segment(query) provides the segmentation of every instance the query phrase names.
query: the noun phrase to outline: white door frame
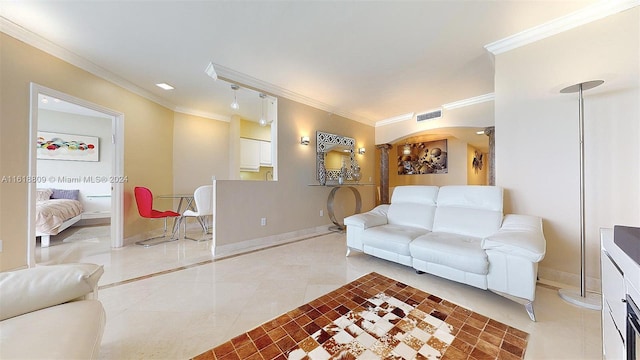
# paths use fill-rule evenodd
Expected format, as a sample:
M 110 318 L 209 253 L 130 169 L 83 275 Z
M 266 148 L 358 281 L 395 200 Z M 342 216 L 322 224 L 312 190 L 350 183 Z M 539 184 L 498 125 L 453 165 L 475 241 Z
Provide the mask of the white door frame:
M 31 82 L 30 87 L 30 128 L 27 142 L 29 157 L 28 175 L 30 179 L 36 179 L 37 171 L 37 165 L 35 141 L 37 137 L 38 119 L 38 95 L 41 94 L 81 106 L 107 115 L 112 118 L 112 140 L 114 144 L 112 152 L 112 176 L 116 179 L 124 177 L 124 114 L 50 88 Z M 123 238 L 123 204 L 124 182 L 114 181 L 111 185 L 111 246 L 115 248 L 122 247 L 124 243 Z M 28 189 L 28 203 L 27 262 L 30 267 L 35 266 L 36 232 L 35 228 L 36 188 L 36 181 L 30 181 Z

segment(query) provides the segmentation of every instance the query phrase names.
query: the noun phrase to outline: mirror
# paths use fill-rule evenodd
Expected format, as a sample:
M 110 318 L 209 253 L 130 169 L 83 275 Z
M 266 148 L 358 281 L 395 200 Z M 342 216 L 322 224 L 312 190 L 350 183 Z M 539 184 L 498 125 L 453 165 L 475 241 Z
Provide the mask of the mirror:
M 345 180 L 360 180 L 353 177 L 354 170 L 358 165 L 355 156 L 355 139 L 325 132 L 317 131 L 316 134 L 317 154 L 316 161 L 316 175 L 319 180 L 319 170 L 323 161 L 326 169 L 326 181 L 338 181 L 342 166 L 346 167 L 346 176 Z

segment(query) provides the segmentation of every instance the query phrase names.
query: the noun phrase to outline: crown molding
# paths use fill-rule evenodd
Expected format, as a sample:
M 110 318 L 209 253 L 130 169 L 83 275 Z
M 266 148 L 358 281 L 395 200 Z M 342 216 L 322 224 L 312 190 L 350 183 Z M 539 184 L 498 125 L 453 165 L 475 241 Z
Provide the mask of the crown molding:
M 415 114 L 416 113 L 412 112 L 381 120 L 375 123 L 375 127 L 378 127 L 404 121 L 411 120 Z
M 197 110 L 180 107 L 148 91 L 72 52 L 28 30 L 5 18 L 0 15 L 0 31 L 23 42 L 108 81 L 158 104 L 178 112 L 223 121 L 228 121 L 229 117 Z M 329 105 L 267 82 L 262 81 L 248 75 L 214 63 L 215 70 L 218 78 L 222 78 L 228 81 L 235 82 L 296 101 L 310 106 L 372 126 L 375 125 L 373 121 L 358 115 L 337 109 Z
M 428 111 L 420 112 L 420 114 L 439 110 L 450 110 L 473 105 L 485 102 L 492 101 L 496 98 L 494 93 L 489 93 L 482 95 L 478 96 L 457 101 L 449 103 L 442 105 L 442 108 L 436 108 Z M 409 113 L 400 115 L 382 120 L 376 122 L 374 127 L 378 127 L 413 119 L 415 112 Z
M 231 117 L 226 115 L 222 115 L 214 113 L 205 112 L 197 110 L 182 107 L 178 107 L 173 108 L 175 112 L 199 117 L 218 121 L 229 122 L 231 121 Z
M 104 79 L 136 94 L 170 109 L 175 109 L 175 105 L 138 86 L 76 54 L 34 33 L 5 18 L 0 15 L 0 31 L 23 42 L 75 66 L 92 74 Z
M 218 78 L 231 82 L 236 82 L 243 85 L 248 86 L 273 95 L 282 97 L 334 114 L 371 126 L 375 125 L 374 121 L 356 114 L 341 110 L 324 103 L 271 83 L 263 81 L 249 75 L 224 66 L 216 63 L 212 63 Z
M 444 110 L 450 110 L 463 107 L 481 103 L 495 100 L 495 93 L 489 93 L 482 95 L 478 96 L 457 101 L 441 105 Z
M 640 0 L 602 0 L 584 8 L 567 15 L 542 24 L 507 37 L 489 44 L 485 45 L 485 49 L 495 55 L 503 53 L 577 27 L 609 16 L 629 9 L 634 7 L 640 5 Z

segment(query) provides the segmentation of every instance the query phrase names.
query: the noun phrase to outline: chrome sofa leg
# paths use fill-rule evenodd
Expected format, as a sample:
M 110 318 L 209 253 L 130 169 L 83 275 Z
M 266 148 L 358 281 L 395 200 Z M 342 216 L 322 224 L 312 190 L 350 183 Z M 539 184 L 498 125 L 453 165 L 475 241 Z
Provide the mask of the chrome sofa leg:
M 351 248 L 349 247 L 347 247 L 347 251 L 345 256 L 347 257 L 349 256 L 351 252 Z
M 535 322 L 536 320 L 532 301 L 529 302 L 525 304 L 525 308 L 531 320 Z

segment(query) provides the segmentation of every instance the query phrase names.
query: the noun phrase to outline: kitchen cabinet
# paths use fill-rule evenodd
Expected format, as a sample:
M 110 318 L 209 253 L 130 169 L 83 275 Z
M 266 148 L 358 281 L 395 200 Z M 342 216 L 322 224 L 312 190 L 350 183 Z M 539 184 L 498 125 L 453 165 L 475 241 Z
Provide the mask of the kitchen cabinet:
M 636 289 L 640 283 L 640 267 L 618 244 L 618 240 L 614 240 L 614 229 L 601 229 L 601 268 L 602 290 L 602 318 L 603 358 L 610 360 L 627 358 L 627 347 L 636 342 L 636 337 L 627 340 L 627 322 L 628 308 L 627 303 L 629 298 L 635 299 L 640 298 Z
M 243 171 L 258 172 L 261 165 L 269 167 L 272 166 L 271 143 L 272 142 L 252 139 L 242 138 L 240 140 L 240 170 Z
M 613 232 L 608 229 L 603 229 L 601 232 L 601 268 L 602 290 L 602 315 L 603 337 L 603 354 L 606 359 L 623 359 L 625 352 L 626 310 L 624 275 L 614 256 L 618 258 L 613 239 Z
M 272 155 L 271 142 L 265 141 L 259 141 L 260 149 L 260 165 L 263 166 L 272 166 Z
M 240 138 L 240 171 L 247 171 L 258 172 L 260 165 L 260 145 L 258 141 L 251 139 Z

